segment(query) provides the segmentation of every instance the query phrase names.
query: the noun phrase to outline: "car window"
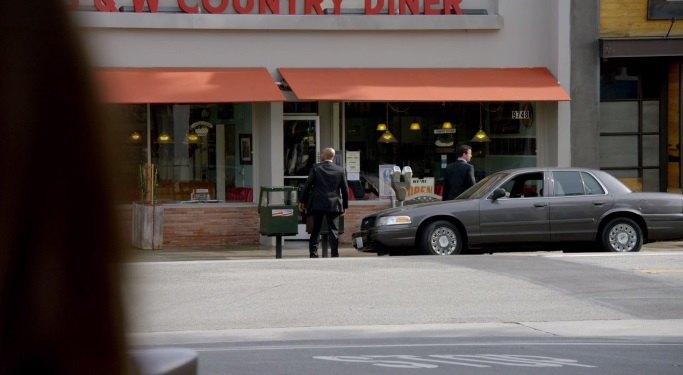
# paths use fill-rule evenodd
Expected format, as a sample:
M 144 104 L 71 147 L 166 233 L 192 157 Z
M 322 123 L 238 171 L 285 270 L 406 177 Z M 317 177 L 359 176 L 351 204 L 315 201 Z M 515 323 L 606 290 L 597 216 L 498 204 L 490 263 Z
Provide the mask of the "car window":
M 585 190 L 587 195 L 600 195 L 606 193 L 602 187 L 595 177 L 588 173 L 582 171 L 581 176 L 582 176 Z
M 579 172 L 577 171 L 557 171 L 553 173 L 554 181 L 554 196 L 570 196 L 583 195 L 585 194 L 584 185 Z
M 493 186 L 497 185 L 500 181 L 508 176 L 508 173 L 504 172 L 498 172 L 493 174 L 486 177 L 464 192 L 455 199 L 459 200 L 464 199 L 478 199 L 482 198 L 488 194 L 490 194 Z
M 539 172 L 534 173 L 527 173 L 516 176 L 503 184 L 501 187 L 505 190 L 507 198 L 525 198 L 541 196 L 543 195 L 543 173 Z

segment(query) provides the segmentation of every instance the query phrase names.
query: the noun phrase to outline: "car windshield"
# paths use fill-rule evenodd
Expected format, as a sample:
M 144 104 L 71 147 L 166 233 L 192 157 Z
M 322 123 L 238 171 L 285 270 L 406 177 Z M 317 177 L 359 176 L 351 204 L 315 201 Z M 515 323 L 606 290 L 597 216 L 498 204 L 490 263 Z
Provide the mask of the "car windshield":
M 494 186 L 498 185 L 499 182 L 507 177 L 510 174 L 506 172 L 498 172 L 493 174 L 486 177 L 464 192 L 455 199 L 479 199 L 488 195 L 491 191 Z

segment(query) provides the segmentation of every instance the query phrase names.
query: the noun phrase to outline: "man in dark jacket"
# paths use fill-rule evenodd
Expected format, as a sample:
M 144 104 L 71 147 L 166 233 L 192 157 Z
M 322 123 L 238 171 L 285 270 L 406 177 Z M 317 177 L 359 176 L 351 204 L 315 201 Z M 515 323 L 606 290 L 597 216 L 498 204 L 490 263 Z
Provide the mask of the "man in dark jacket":
M 454 199 L 470 187 L 475 184 L 474 169 L 472 165 L 469 162 L 472 156 L 472 148 L 468 145 L 462 145 L 458 147 L 458 158 L 455 162 L 448 165 L 445 171 L 444 178 L 444 186 L 442 198 L 444 201 Z
M 319 237 L 323 218 L 326 218 L 329 230 L 328 239 L 332 257 L 338 257 L 338 233 L 337 218 L 345 213 L 348 206 L 348 188 L 346 176 L 344 170 L 333 162 L 336 151 L 332 148 L 324 148 L 321 153 L 322 162 L 315 165 L 311 170 L 302 190 L 299 206 L 299 210 L 313 216 L 313 226 L 310 234 L 309 245 L 310 258 L 317 258 Z

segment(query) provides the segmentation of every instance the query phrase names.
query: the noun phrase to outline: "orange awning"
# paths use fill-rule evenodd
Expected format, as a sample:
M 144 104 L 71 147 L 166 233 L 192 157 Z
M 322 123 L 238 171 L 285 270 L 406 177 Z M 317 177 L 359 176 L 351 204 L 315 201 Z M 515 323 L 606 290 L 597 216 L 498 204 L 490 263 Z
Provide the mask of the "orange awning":
M 265 68 L 186 69 L 144 68 L 132 69 L 100 69 L 96 71 L 96 79 L 101 91 L 101 97 L 107 103 L 215 103 L 238 102 L 274 102 L 285 101 L 284 97 L 268 72 Z
M 570 97 L 546 68 L 372 68 L 278 68 L 280 73 L 299 100 L 360 101 L 458 101 L 462 102 L 499 101 L 569 101 Z

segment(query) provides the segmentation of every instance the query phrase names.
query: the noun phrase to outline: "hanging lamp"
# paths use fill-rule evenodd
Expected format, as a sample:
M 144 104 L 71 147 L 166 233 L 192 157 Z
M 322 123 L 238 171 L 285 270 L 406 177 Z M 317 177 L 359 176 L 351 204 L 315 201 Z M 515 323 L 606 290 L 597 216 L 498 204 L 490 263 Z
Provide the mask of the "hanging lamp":
M 137 131 L 134 131 L 130 134 L 129 139 L 130 141 L 134 143 L 141 143 L 142 141 L 142 135 L 141 133 Z
M 380 137 L 377 142 L 380 143 L 397 143 L 398 141 L 390 130 L 386 130 Z
M 199 135 L 193 131 L 192 131 L 188 133 L 186 137 L 186 142 L 189 144 L 198 144 L 199 142 Z
M 472 136 L 471 142 L 490 142 L 491 140 L 487 134 L 483 129 L 482 122 L 482 113 L 481 109 L 482 105 L 480 102 L 479 113 L 480 111 L 479 125 L 479 129 L 473 137 Z
M 411 123 L 409 129 L 414 131 L 418 131 L 421 130 L 421 125 L 416 121 L 415 121 Z
M 162 144 L 168 144 L 173 142 L 173 140 L 171 136 L 166 132 L 164 130 L 158 137 L 158 142 Z
M 385 122 L 381 122 L 377 124 L 376 130 L 384 132 L 388 130 L 388 103 L 389 102 L 385 103 Z
M 397 141 L 394 135 L 390 131 L 387 124 L 389 123 L 388 118 L 388 101 L 385 105 L 385 114 L 386 122 L 378 124 L 377 129 L 379 131 L 383 131 L 382 135 L 381 135 L 377 141 L 379 143 L 396 143 Z

